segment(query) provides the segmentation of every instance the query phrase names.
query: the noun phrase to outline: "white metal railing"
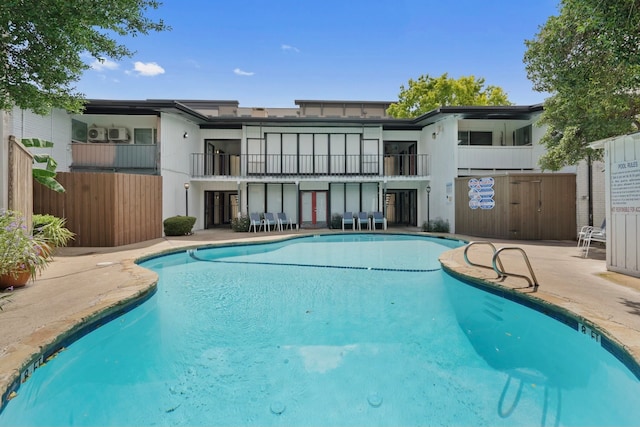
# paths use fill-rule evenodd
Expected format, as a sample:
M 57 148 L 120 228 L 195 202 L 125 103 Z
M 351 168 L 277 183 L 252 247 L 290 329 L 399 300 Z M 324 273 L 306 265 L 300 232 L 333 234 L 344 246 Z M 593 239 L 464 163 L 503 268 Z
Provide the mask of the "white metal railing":
M 285 177 L 306 176 L 338 176 L 342 175 L 357 176 L 415 176 L 420 177 L 429 175 L 429 156 L 425 154 L 421 155 L 411 154 L 381 156 L 369 154 L 355 155 L 309 155 L 251 154 L 241 155 L 192 153 L 191 158 L 190 172 L 193 177 L 221 176 L 250 176 L 254 177 L 271 176 Z

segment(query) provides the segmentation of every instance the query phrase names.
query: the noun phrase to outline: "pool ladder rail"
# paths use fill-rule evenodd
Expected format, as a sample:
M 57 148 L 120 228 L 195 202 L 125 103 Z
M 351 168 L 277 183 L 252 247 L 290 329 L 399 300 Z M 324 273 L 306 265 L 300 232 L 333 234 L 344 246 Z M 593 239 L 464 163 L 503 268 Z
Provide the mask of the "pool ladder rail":
M 499 277 L 496 278 L 503 280 L 508 276 L 518 277 L 527 280 L 529 288 L 530 287 L 538 288 L 539 284 L 531 266 L 531 264 L 525 251 L 521 247 L 509 246 L 497 249 L 494 244 L 488 241 L 471 241 L 466 246 L 464 252 L 464 258 L 467 263 L 472 266 L 484 268 L 493 269 Z M 500 258 L 500 253 L 506 251 L 520 251 L 527 266 L 531 277 L 515 273 L 510 273 L 506 271 Z M 468 257 L 468 251 L 472 246 L 481 244 L 491 246 L 493 251 L 492 262 L 491 266 L 484 265 L 471 262 Z

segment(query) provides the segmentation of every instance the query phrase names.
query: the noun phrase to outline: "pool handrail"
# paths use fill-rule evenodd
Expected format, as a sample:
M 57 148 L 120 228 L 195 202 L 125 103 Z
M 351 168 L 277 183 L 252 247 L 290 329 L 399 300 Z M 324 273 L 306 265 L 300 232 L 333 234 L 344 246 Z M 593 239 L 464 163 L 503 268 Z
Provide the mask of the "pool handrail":
M 466 246 L 464 250 L 464 258 L 467 263 L 472 266 L 483 268 L 492 269 L 497 273 L 499 279 L 504 279 L 506 276 L 502 274 L 494 267 L 486 265 L 481 264 L 477 264 L 470 261 L 468 257 L 468 251 L 472 245 L 477 245 L 482 244 L 487 245 L 491 247 L 494 255 L 497 251 L 495 245 L 489 241 L 470 241 Z M 499 258 L 497 261 L 502 271 L 505 270 Z
M 492 261 L 493 268 L 499 275 L 504 277 L 509 276 L 518 277 L 527 280 L 529 287 L 537 288 L 539 285 L 536 277 L 531 266 L 530 262 L 526 253 L 522 248 L 513 246 L 511 247 L 503 247 L 499 249 L 494 253 Z M 508 273 L 505 271 L 499 258 L 500 253 L 506 250 L 517 250 L 522 254 L 529 271 L 531 275 L 531 280 L 528 276 L 514 273 Z M 499 270 L 497 264 L 501 265 Z

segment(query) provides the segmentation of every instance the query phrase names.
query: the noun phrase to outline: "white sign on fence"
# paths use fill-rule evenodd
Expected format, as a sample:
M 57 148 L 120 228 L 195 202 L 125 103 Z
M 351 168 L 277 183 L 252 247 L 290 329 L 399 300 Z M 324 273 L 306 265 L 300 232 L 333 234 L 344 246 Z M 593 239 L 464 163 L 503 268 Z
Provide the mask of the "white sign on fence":
M 495 194 L 494 187 L 494 177 L 484 177 L 479 179 L 475 178 L 470 179 L 468 183 L 469 191 L 469 207 L 472 209 L 493 209 L 495 206 L 495 202 L 493 198 Z

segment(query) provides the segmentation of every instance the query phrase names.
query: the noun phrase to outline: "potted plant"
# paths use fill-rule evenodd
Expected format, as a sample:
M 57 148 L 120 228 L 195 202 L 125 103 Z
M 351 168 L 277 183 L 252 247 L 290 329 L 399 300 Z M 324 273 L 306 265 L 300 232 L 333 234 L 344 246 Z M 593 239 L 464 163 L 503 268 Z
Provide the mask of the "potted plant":
M 75 234 L 67 228 L 65 227 L 66 219 L 47 214 L 34 214 L 32 217 L 32 233 L 34 237 L 46 243 L 52 250 L 56 248 L 66 246 L 70 240 L 74 239 Z
M 31 234 L 24 223 L 22 215 L 13 211 L 0 211 L 0 289 L 12 286 L 23 286 L 38 273 L 42 271 L 48 263 L 48 258 L 44 252 L 49 249 L 47 243 Z

